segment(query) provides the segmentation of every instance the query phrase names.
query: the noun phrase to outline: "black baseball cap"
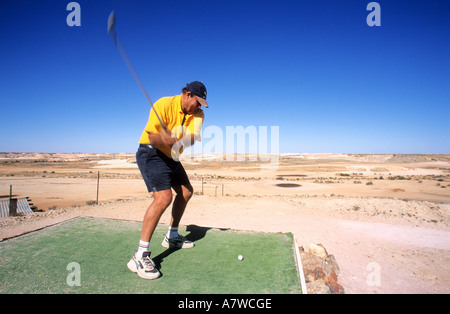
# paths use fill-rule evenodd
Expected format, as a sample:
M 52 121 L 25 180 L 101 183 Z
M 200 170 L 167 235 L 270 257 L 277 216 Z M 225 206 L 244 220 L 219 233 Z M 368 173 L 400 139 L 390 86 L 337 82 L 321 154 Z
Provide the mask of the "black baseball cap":
M 198 81 L 194 81 L 192 82 L 187 84 L 186 86 L 186 90 L 187 90 L 197 97 L 197 99 L 200 103 L 202 105 L 207 108 L 209 108 L 208 104 L 206 100 L 207 92 L 205 85 L 202 82 Z

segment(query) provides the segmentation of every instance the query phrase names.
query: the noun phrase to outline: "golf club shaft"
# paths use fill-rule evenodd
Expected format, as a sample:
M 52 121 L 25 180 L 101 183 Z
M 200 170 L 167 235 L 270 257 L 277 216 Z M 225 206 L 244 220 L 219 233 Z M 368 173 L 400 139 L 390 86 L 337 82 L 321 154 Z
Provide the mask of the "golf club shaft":
M 141 81 L 138 76 L 127 55 L 123 47 L 120 42 L 116 33 L 114 29 L 110 30 L 110 35 L 117 48 L 119 52 L 138 84 L 145 95 L 150 105 L 157 117 L 163 129 L 167 131 L 167 129 L 165 125 L 162 121 L 152 103 Z

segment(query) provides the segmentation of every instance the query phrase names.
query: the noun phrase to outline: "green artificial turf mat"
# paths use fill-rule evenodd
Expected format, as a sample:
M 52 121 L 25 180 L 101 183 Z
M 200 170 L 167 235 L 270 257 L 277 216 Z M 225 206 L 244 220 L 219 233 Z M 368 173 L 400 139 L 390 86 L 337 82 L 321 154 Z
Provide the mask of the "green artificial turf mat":
M 143 280 L 125 267 L 138 245 L 142 223 L 137 222 L 87 218 L 77 218 L 69 221 L 15 238 L 0 242 L 0 293 L 205 293 L 209 294 L 224 293 L 301 293 L 301 290 L 294 259 L 292 234 L 251 232 L 214 229 L 195 226 L 181 227 L 179 232 L 195 243 L 195 248 L 176 250 L 163 248 L 160 244 L 168 227 L 160 225 L 155 232 L 150 245 L 152 257 L 163 276 L 155 280 Z M 244 258 L 243 262 L 238 260 L 240 253 Z

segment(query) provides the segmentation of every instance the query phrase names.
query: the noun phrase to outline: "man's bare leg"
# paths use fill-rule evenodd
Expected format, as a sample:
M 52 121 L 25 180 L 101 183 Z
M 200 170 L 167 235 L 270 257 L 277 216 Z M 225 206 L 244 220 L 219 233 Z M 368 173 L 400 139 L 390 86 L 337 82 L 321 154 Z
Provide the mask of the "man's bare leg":
M 161 276 L 153 261 L 150 259 L 149 242 L 159 221 L 161 216 L 172 201 L 172 193 L 171 189 L 155 192 L 154 193 L 154 199 L 144 215 L 143 225 L 141 233 L 141 237 L 138 250 L 132 258 L 127 264 L 128 269 L 133 272 L 137 273 L 139 277 L 146 279 L 155 279 Z
M 186 206 L 193 194 L 193 189 L 190 184 L 186 186 L 174 186 L 173 188 L 177 194 L 174 201 L 172 209 L 172 215 L 170 224 L 168 232 L 162 243 L 162 246 L 168 248 L 190 248 L 194 247 L 194 243 L 188 240 L 184 237 L 178 234 L 178 227 L 181 219 L 184 213 Z
M 191 185 L 186 186 L 182 185 L 183 186 L 174 186 L 173 188 L 177 194 L 173 203 L 172 212 L 172 216 L 170 224 L 171 227 L 178 227 L 181 219 L 183 215 L 187 204 L 191 198 L 193 194 L 193 189 Z
M 141 233 L 141 241 L 149 242 L 158 223 L 162 215 L 166 209 L 170 204 L 172 200 L 172 192 L 170 188 L 169 190 L 165 190 L 153 192 L 154 197 L 153 201 L 147 210 L 144 216 L 143 225 Z

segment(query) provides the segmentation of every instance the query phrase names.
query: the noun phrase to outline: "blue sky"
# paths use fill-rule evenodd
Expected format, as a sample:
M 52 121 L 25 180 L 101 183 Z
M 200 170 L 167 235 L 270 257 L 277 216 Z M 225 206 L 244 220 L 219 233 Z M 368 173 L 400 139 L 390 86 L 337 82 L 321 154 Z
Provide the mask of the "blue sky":
M 66 22 L 68 0 L 1 0 L 0 5 L 0 100 L 2 120 L 0 124 L 0 151 L 31 152 L 135 152 L 149 113 L 149 105 L 107 34 L 107 17 L 113 9 L 117 15 L 117 33 L 152 100 L 179 93 L 187 82 L 200 79 L 207 86 L 210 108 L 205 110 L 204 128 L 217 125 L 225 131 L 226 126 L 279 126 L 279 152 L 288 153 L 450 153 L 450 22 L 450 1 L 378 1 L 381 8 L 381 26 L 369 27 L 366 22 L 368 1 L 352 0 L 197 0 L 185 1 L 163 0 L 135 1 L 115 0 L 77 1 L 81 8 L 81 26 L 69 27 Z

